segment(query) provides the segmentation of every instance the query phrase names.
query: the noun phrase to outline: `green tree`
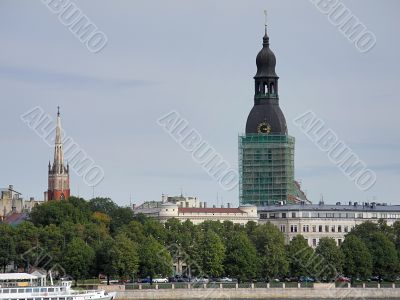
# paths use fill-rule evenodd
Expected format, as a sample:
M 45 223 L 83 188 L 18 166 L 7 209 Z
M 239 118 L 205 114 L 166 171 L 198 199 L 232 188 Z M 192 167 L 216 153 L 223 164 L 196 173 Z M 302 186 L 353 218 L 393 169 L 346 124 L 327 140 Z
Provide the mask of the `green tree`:
M 38 254 L 39 257 L 38 266 L 46 269 L 47 270 L 51 269 L 55 264 L 60 263 L 62 258 L 63 252 L 67 244 L 68 244 L 63 233 L 62 234 L 61 228 L 54 225 L 50 225 L 39 229 L 39 236 L 40 248 Z
M 295 277 L 306 276 L 314 276 L 315 274 L 314 265 L 315 267 L 315 257 L 314 250 L 309 246 L 307 242 L 302 235 L 296 235 L 291 241 L 287 248 L 288 257 L 289 261 L 289 268 L 291 276 L 297 276 Z
M 77 284 L 77 280 L 85 278 L 89 274 L 90 268 L 93 264 L 95 254 L 93 249 L 89 246 L 80 238 L 74 238 L 68 245 L 65 250 L 63 258 L 63 266 L 68 274 L 72 276 Z
M 122 233 L 128 236 L 130 239 L 138 244 L 141 244 L 145 239 L 144 229 L 142 224 L 136 220 L 134 220 L 119 228 L 118 233 Z
M 36 262 L 38 258 L 36 254 L 35 248 L 39 247 L 39 231 L 37 227 L 35 227 L 33 223 L 29 222 L 23 222 L 15 228 L 15 240 L 19 242 L 16 243 L 16 262 L 20 267 L 24 267 L 25 271 L 28 272 L 28 267 Z
M 202 272 L 207 275 L 213 277 L 217 277 L 221 276 L 224 272 L 223 264 L 225 257 L 225 248 L 224 244 L 219 236 L 212 230 L 207 230 L 201 237 L 199 244 L 199 254 L 201 261 Z
M 124 234 L 118 234 L 115 239 L 115 243 L 112 248 L 112 253 L 113 255 L 112 260 L 112 264 L 113 268 L 118 275 L 120 279 L 124 280 L 130 277 L 137 273 L 139 264 L 139 258 L 137 249 L 136 244 L 132 241 Z
M 15 259 L 16 251 L 16 247 L 14 237 L 14 231 L 12 227 L 10 225 L 6 224 L 0 224 L 0 265 L 2 268 L 4 273 L 6 271 L 6 267 Z
M 106 275 L 107 279 L 107 285 L 109 285 L 111 276 L 116 275 L 116 270 L 113 263 L 114 255 L 113 248 L 114 244 L 114 240 L 110 236 L 104 238 L 98 246 L 96 250 L 95 257 L 96 272 Z
M 239 282 L 244 281 L 250 281 L 255 278 L 258 272 L 258 267 L 259 263 L 256 249 L 246 234 L 242 232 L 238 232 L 233 234 L 227 243 L 226 254 L 224 265 L 225 267 L 225 272 L 228 276 L 232 276 L 238 279 Z
M 343 255 L 339 248 L 338 248 L 334 239 L 326 237 L 320 239 L 319 243 L 315 251 L 316 254 L 320 256 L 323 260 L 319 260 L 320 264 L 316 270 L 316 275 L 321 279 L 325 279 L 331 281 L 335 279 L 338 275 L 342 273 L 343 261 Z
M 113 202 L 110 198 L 102 198 L 98 197 L 90 200 L 88 205 L 91 211 L 94 212 L 99 212 L 105 214 L 109 216 L 113 214 L 117 209 L 118 205 Z
M 110 213 L 111 220 L 110 225 L 110 230 L 112 233 L 116 233 L 119 229 L 119 228 L 133 220 L 133 213 L 131 208 L 129 207 L 117 207 L 117 209 L 116 209 Z
M 269 223 L 258 226 L 254 229 L 252 234 L 252 238 L 257 250 L 259 256 L 261 268 L 260 270 L 260 274 L 262 277 L 270 279 L 286 275 L 288 271 L 289 266 L 289 262 L 286 254 L 284 241 L 284 237 L 277 227 Z
M 370 277 L 372 273 L 372 257 L 367 247 L 363 241 L 359 238 L 352 234 L 346 235 L 346 238 L 341 246 L 341 250 L 344 256 L 344 262 L 343 269 L 345 275 L 351 277 L 352 279 L 357 278 L 366 279 Z
M 154 278 L 154 276 L 168 276 L 172 274 L 172 257 L 163 245 L 158 242 L 154 237 L 150 236 L 144 240 L 140 246 L 139 251 L 139 258 L 140 256 L 139 265 L 139 272 L 141 277 L 143 278 L 147 277 Z
M 373 266 L 373 274 L 380 278 L 384 278 L 393 280 L 395 277 L 399 269 L 399 263 L 396 249 L 394 244 L 385 234 L 381 232 L 377 232 L 370 236 L 370 239 L 367 245 L 369 249 L 372 256 Z

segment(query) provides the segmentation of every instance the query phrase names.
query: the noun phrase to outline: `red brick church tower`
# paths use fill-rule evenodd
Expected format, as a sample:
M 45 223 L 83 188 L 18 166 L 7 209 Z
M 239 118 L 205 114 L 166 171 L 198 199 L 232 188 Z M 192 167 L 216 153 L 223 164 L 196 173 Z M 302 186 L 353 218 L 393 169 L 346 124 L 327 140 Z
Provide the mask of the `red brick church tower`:
M 49 201 L 55 200 L 58 201 L 62 200 L 66 200 L 70 197 L 69 178 L 69 165 L 64 166 L 63 149 L 61 133 L 61 121 L 60 114 L 58 106 L 57 118 L 56 133 L 55 140 L 54 161 L 52 166 L 49 161 L 48 170 L 48 185 L 47 198 L 45 194 L 45 199 Z

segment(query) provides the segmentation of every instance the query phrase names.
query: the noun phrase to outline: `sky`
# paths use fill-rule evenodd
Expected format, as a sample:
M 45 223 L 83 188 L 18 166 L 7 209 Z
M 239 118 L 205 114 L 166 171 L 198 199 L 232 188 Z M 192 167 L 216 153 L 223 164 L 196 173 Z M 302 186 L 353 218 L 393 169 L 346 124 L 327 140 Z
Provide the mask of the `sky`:
M 279 76 L 280 105 L 286 117 L 289 133 L 296 138 L 295 177 L 300 181 L 310 200 L 316 203 L 323 197 L 326 203 L 354 201 L 373 201 L 400 204 L 397 185 L 400 181 L 399 86 L 400 20 L 398 16 L 400 2 L 396 0 L 355 0 L 342 2 L 376 37 L 376 45 L 368 52 L 362 54 L 310 0 L 235 0 L 203 1 L 183 0 L 156 1 L 152 0 L 74 1 L 76 5 L 109 40 L 100 52 L 93 53 L 65 26 L 43 1 L 17 0 L 0 0 L 0 127 L 0 187 L 12 185 L 26 197 L 42 198 L 47 186 L 47 164 L 53 157 L 53 149 L 20 118 L 36 106 L 52 117 L 56 116 L 57 106 L 61 107 L 62 125 L 66 132 L 104 172 L 104 179 L 93 190 L 75 171 L 71 171 L 71 193 L 89 199 L 94 195 L 111 198 L 120 205 L 138 204 L 148 200 L 161 200 L 161 194 L 193 196 L 212 204 L 238 204 L 238 188 L 226 191 L 156 121 L 170 111 L 175 111 L 236 170 L 238 163 L 238 135 L 244 132 L 246 120 L 253 104 L 254 88 L 253 77 L 256 73 L 255 58 L 261 48 L 264 29 L 264 9 L 268 10 L 268 29 L 271 47 L 277 58 L 276 72 Z M 307 111 L 313 111 L 376 175 L 376 184 L 366 191 L 360 190 L 292 121 Z

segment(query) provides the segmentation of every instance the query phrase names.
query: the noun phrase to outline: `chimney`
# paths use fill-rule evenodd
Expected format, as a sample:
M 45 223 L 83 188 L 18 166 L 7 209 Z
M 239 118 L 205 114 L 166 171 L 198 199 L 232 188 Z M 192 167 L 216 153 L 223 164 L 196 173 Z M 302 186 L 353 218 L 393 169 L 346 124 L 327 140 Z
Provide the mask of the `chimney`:
M 189 206 L 189 202 L 185 202 L 186 208 L 190 207 Z
M 203 204 L 204 208 L 207 208 L 207 202 L 204 202 Z
M 231 208 L 231 204 L 229 203 L 227 203 L 227 208 Z
M 202 208 L 203 207 L 203 203 L 201 202 L 199 202 L 199 207 Z
M 213 208 L 216 208 L 216 205 L 213 205 Z

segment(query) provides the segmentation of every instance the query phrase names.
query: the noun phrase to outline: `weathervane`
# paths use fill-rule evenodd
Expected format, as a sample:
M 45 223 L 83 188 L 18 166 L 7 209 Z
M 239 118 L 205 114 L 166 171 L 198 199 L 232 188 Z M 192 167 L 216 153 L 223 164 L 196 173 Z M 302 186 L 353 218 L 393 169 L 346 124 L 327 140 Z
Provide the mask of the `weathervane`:
M 264 20 L 265 32 L 266 34 L 267 30 L 267 10 L 264 10 L 265 22 Z

